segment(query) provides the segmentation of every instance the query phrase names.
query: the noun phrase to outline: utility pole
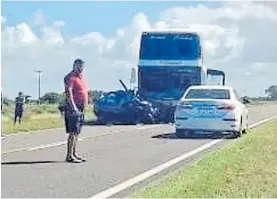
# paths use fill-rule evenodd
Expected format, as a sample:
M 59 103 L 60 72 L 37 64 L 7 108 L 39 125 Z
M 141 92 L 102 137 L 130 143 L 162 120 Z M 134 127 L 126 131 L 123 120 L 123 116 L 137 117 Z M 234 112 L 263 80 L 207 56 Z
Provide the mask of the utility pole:
M 40 70 L 36 70 L 35 72 L 37 73 L 38 80 L 37 78 L 38 84 L 38 103 L 40 106 L 40 100 L 41 96 L 40 98 L 41 94 L 41 73 L 44 71 Z
M 130 80 L 129 84 L 130 82 L 130 90 L 133 83 L 134 85 L 136 82 L 136 72 L 135 68 L 132 68 Z

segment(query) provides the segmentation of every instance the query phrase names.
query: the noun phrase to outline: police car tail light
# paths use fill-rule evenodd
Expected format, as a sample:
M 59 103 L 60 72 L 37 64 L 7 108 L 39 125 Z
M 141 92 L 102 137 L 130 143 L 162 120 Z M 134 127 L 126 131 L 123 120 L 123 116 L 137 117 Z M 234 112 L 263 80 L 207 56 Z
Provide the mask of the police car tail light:
M 223 105 L 219 105 L 218 104 L 217 109 L 224 110 L 234 110 L 235 108 L 236 107 L 232 104 L 221 104 Z

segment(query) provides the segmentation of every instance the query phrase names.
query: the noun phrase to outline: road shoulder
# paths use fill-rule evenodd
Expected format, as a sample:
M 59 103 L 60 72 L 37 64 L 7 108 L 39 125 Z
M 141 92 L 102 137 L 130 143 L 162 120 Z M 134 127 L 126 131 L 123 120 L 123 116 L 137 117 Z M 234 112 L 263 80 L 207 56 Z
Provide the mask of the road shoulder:
M 153 184 L 148 187 L 133 194 L 133 197 L 150 198 L 150 197 L 161 198 L 171 198 L 180 197 L 185 198 L 204 197 L 208 198 L 221 197 L 230 197 L 234 198 L 247 197 L 259 197 L 272 198 L 277 197 L 276 185 L 277 171 L 276 165 L 277 161 L 276 157 L 277 149 L 275 140 L 277 139 L 277 119 L 273 120 L 252 130 L 251 133 L 240 139 L 230 143 L 222 148 L 218 151 L 210 154 L 204 159 L 195 164 L 190 167 L 168 175 L 159 184 Z

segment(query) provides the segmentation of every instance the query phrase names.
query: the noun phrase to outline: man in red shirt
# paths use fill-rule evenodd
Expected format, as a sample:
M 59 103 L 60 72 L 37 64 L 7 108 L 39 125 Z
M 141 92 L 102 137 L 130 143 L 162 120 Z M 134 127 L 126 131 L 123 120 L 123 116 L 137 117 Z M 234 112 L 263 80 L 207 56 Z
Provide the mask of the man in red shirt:
M 73 64 L 73 69 L 64 79 L 66 99 L 65 104 L 65 112 L 64 112 L 66 132 L 69 134 L 68 139 L 67 150 L 66 161 L 76 163 L 83 162 L 86 160 L 77 156 L 76 151 L 76 145 L 78 138 L 78 136 L 81 131 L 82 126 L 84 118 L 84 110 L 88 103 L 88 89 L 85 81 L 83 75 L 84 61 L 80 59 L 76 59 Z

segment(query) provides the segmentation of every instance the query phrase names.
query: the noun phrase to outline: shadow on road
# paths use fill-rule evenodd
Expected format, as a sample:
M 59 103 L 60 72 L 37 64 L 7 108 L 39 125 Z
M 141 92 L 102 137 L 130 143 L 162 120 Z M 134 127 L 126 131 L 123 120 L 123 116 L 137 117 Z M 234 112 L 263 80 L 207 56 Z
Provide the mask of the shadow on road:
M 91 120 L 93 121 L 84 121 L 83 125 L 88 125 L 88 126 L 92 125 L 97 126 L 105 126 L 120 125 L 124 125 L 121 123 L 111 123 L 113 122 L 108 123 L 104 123 L 96 120 Z
M 96 120 L 90 120 L 89 121 L 85 121 L 84 120 L 83 125 L 103 125 Z
M 214 133 L 208 134 L 188 134 L 184 135 L 181 137 L 177 137 L 177 136 L 175 132 L 171 133 L 169 133 L 159 134 L 151 137 L 151 138 L 162 139 L 234 139 L 232 135 L 230 134 L 212 134 Z
M 96 126 L 106 126 L 121 125 L 136 125 L 134 124 L 125 124 L 122 122 L 123 123 L 117 122 L 119 123 L 115 123 L 109 122 L 111 123 L 105 123 L 97 121 L 86 121 L 82 124 L 84 125 L 87 126 L 85 125 L 89 126 L 93 126 L 91 125 Z
M 38 164 L 46 164 L 57 163 L 61 163 L 66 161 L 14 161 L 12 162 L 2 162 L 1 165 L 23 165 Z
M 86 125 L 89 126 L 93 126 L 91 125 L 98 126 L 116 126 L 116 125 L 120 126 L 124 125 L 125 126 L 129 126 L 144 125 L 158 125 L 156 124 L 146 124 L 148 123 L 142 124 L 137 124 L 133 123 L 133 124 L 129 122 L 110 122 L 104 123 L 100 121 L 95 120 L 91 120 L 89 121 L 84 121 L 83 125 L 86 126 Z

